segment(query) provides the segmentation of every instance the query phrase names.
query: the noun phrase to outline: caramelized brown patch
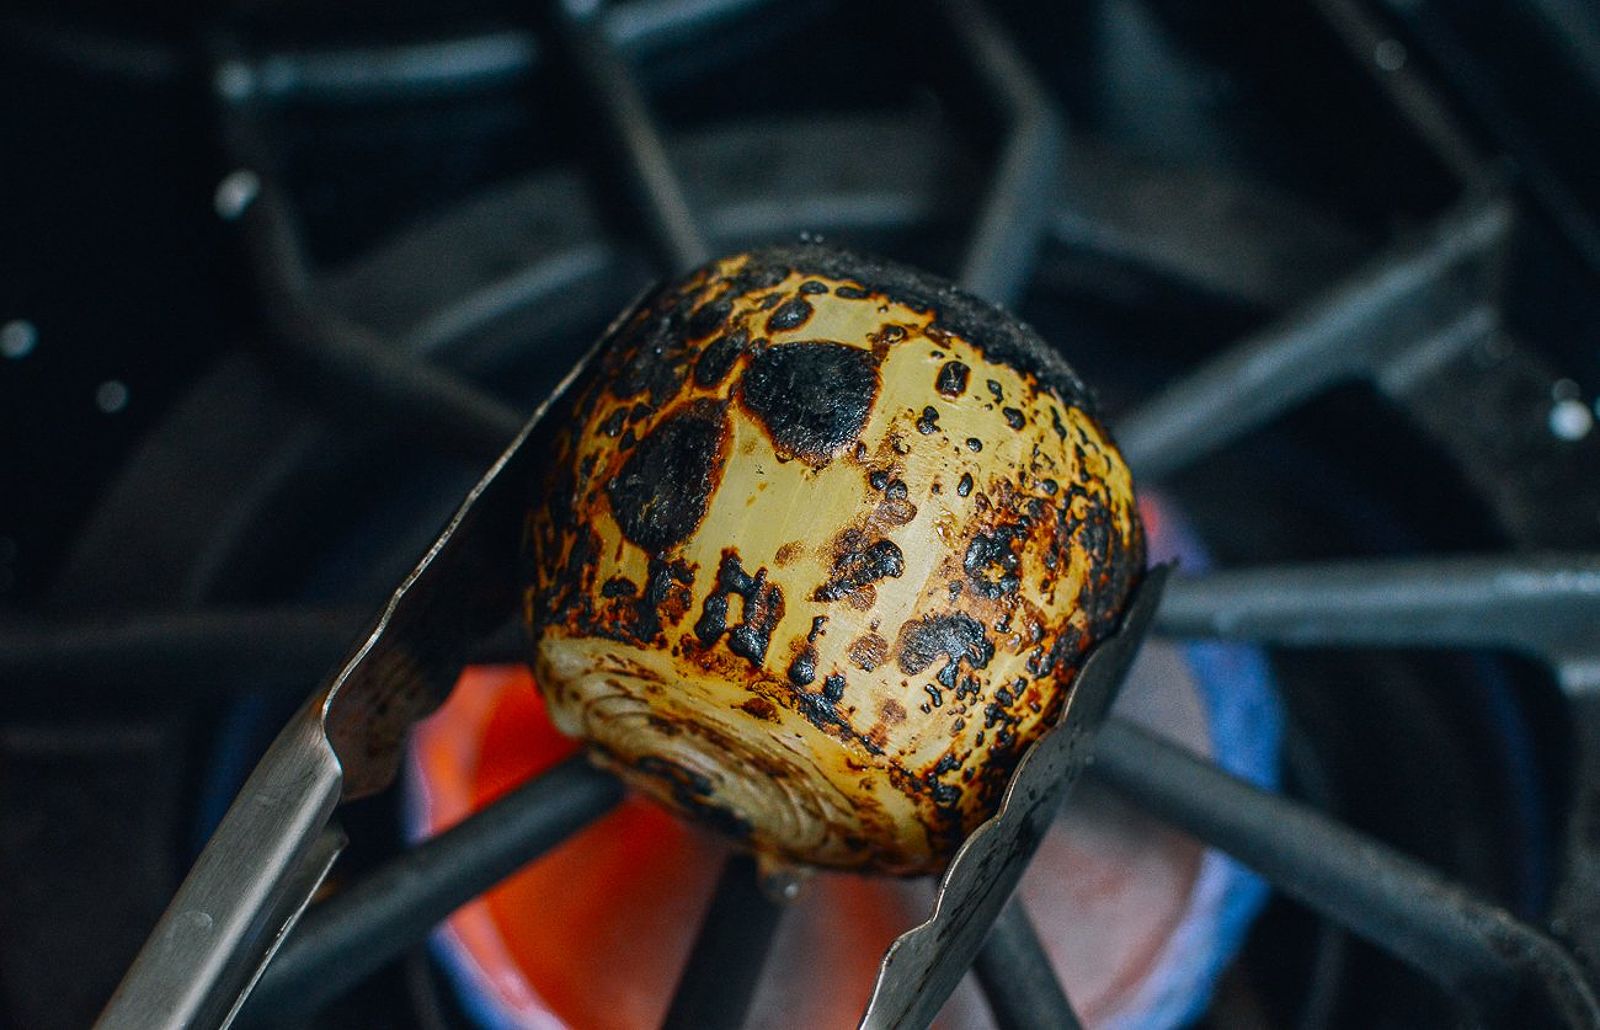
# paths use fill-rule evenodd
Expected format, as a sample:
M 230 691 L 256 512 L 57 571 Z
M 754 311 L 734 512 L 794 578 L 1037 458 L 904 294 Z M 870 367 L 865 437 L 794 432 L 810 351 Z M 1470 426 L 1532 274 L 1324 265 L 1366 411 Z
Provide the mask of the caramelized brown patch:
M 848 648 L 848 655 L 853 664 L 864 671 L 871 672 L 884 662 L 888 653 L 888 641 L 874 632 L 853 641 Z
M 775 705 L 768 699 L 761 697 L 752 697 L 743 702 L 739 707 L 745 712 L 764 721 L 773 722 L 777 721 L 777 710 Z

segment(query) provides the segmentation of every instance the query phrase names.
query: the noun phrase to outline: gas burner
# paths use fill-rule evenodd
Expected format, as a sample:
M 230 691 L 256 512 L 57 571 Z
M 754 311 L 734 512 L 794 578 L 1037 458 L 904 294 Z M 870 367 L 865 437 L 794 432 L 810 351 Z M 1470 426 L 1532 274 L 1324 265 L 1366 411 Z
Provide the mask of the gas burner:
M 1262 11 L 1154 0 L 1056 6 L 960 0 L 861 11 L 821 0 L 621 0 L 548 5 L 529 23 L 496 8 L 251 6 L 229 13 L 19 9 L 0 18 L 16 162 L 0 309 L 0 428 L 12 457 L 0 495 L 0 764 L 0 1025 L 81 1026 L 93 1020 L 272 733 L 337 662 L 473 481 L 610 317 L 647 283 L 721 253 L 813 235 L 943 273 L 1020 313 L 1100 388 L 1108 422 L 1186 563 L 1166 590 L 1146 664 L 1053 835 L 1097 859 L 1045 851 L 981 958 L 940 1019 L 947 1026 L 1066 1024 L 1073 1003 L 1092 1025 L 1596 1024 L 1600 935 L 1600 630 L 1600 356 L 1587 333 L 1600 313 L 1600 198 L 1574 125 L 1600 111 L 1600 22 L 1561 0 L 1490 13 L 1413 0 L 1319 0 Z M 609 995 L 607 971 L 570 968 L 612 946 L 572 912 L 542 920 L 538 904 L 583 847 L 617 850 L 608 872 L 572 880 L 573 904 L 612 883 L 630 900 L 596 910 L 599 926 L 648 921 L 617 957 L 650 985 L 629 998 L 630 1025 L 781 1025 L 795 1013 L 795 972 L 826 939 L 870 960 L 908 918 L 867 881 L 831 881 L 787 908 L 762 892 L 746 863 L 626 800 L 608 776 L 529 747 L 491 767 L 497 717 L 542 741 L 534 712 L 495 715 L 526 645 L 510 630 L 482 641 L 456 699 L 417 735 L 406 784 L 338 812 L 352 846 L 260 981 L 244 1019 L 254 1025 L 592 1025 Z M 1131 873 L 1098 895 L 1083 870 L 1107 871 L 1111 855 Z

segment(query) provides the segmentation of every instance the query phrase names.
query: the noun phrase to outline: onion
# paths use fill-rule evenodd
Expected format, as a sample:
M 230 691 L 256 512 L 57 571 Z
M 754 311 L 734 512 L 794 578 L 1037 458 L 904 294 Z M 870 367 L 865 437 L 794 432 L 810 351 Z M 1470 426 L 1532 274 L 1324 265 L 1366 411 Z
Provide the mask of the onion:
M 1054 722 L 1083 659 L 1115 627 L 1145 562 L 1129 469 L 1093 415 L 1087 391 L 1062 359 L 1006 313 L 918 272 L 809 243 L 730 257 L 656 290 L 610 329 L 586 381 L 579 383 L 526 531 L 527 611 L 535 642 L 535 673 L 555 723 L 638 790 L 732 836 L 769 861 L 904 874 L 938 871 L 975 826 L 993 813 L 1020 753 Z

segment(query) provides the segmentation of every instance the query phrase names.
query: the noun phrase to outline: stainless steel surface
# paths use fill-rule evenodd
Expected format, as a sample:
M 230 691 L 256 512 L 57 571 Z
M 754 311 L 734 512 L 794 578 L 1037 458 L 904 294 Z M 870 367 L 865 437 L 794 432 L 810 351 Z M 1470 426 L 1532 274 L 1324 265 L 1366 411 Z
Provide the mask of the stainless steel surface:
M 480 479 L 420 561 L 392 596 L 370 630 L 328 683 L 317 691 L 266 751 L 96 1023 L 101 1030 L 226 1027 L 236 1014 L 285 934 L 304 909 L 343 845 L 326 837 L 325 826 L 337 802 L 381 790 L 395 774 L 406 731 L 447 697 L 474 641 L 495 629 L 517 605 L 516 552 L 531 476 L 549 436 L 548 415 L 597 352 L 592 347 L 538 408 L 507 449 Z
M 96 1024 L 103 1030 L 226 1026 L 286 931 L 293 925 L 343 846 L 343 839 L 325 837 L 324 827 L 339 798 L 342 779 L 339 763 L 322 729 L 320 697 L 310 702 L 282 732 L 253 772 Z
M 1152 568 L 1139 588 L 1119 631 L 1100 646 L 1081 670 L 1058 724 L 1027 751 L 1016 768 L 997 814 L 977 828 L 960 849 L 943 876 L 930 919 L 895 939 L 883 958 L 871 999 L 859 1025 L 865 1030 L 927 1027 L 973 962 L 1065 796 L 1089 759 L 1095 734 L 1104 720 L 1157 609 L 1169 567 Z

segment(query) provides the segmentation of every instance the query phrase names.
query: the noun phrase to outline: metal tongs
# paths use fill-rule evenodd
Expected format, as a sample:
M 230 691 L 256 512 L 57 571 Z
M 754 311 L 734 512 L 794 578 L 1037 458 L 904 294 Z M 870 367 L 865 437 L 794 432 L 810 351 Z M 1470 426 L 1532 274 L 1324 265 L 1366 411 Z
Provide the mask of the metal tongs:
M 227 1027 L 322 882 L 346 842 L 328 823 L 339 802 L 374 794 L 393 782 L 409 727 L 444 702 L 464 666 L 470 646 L 503 624 L 518 606 L 516 549 L 539 467 L 562 420 L 556 414 L 572 384 L 595 361 L 598 345 L 577 363 L 483 476 L 338 670 L 293 717 L 254 769 L 96 1023 L 101 1030 Z M 1059 722 L 1026 753 L 1013 774 L 999 812 L 974 831 L 945 871 L 929 920 L 897 938 L 884 957 L 862 1027 L 926 1027 L 970 965 L 1071 784 L 1088 760 L 1094 733 L 1103 721 L 1151 620 L 1167 569 L 1148 573 L 1120 627 L 1083 666 Z
M 596 347 L 574 366 L 475 486 L 338 670 L 296 713 L 256 766 L 98 1019 L 101 1030 L 226 1027 L 232 1022 L 272 955 L 308 904 L 346 843 L 342 833 L 327 826 L 337 804 L 383 790 L 396 776 L 408 728 L 443 703 L 465 664 L 470 647 L 505 622 L 518 607 L 517 546 L 539 463 L 561 422 L 552 415 L 573 383 L 595 360 Z

